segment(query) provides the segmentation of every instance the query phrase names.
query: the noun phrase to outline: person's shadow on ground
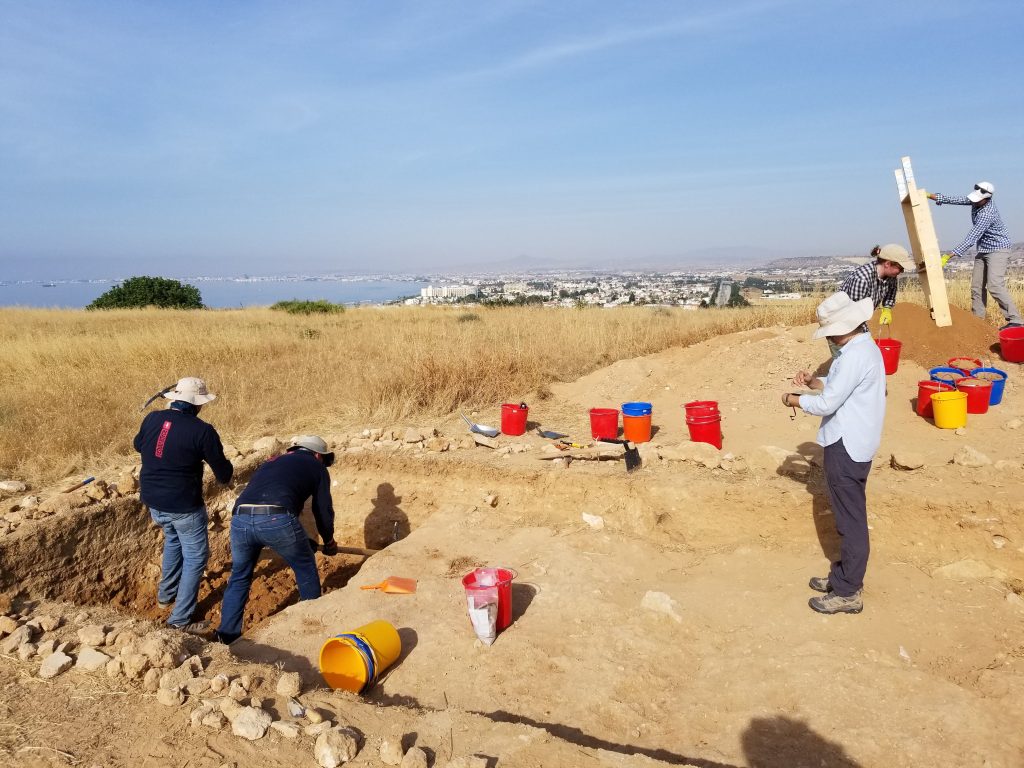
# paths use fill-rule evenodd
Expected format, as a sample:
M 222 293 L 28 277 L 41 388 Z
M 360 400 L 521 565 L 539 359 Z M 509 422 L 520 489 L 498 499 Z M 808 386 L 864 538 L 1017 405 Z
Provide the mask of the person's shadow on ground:
M 393 485 L 385 482 L 378 485 L 376 497 L 372 501 L 373 509 L 364 521 L 364 546 L 369 549 L 383 549 L 389 545 L 409 535 L 410 527 L 408 518 L 400 506 L 402 498 L 396 496 Z
M 831 768 L 860 768 L 860 764 L 848 756 L 843 746 L 822 737 L 801 721 L 782 715 L 778 716 L 752 719 L 740 738 L 745 757 L 750 768 L 817 768 L 822 765 Z

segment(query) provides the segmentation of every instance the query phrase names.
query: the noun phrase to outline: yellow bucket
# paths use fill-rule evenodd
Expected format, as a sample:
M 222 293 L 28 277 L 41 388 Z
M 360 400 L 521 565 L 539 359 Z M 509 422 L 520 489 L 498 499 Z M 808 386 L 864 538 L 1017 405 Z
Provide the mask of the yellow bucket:
M 320 671 L 326 683 L 333 689 L 341 689 L 360 694 L 370 688 L 401 655 L 401 639 L 396 629 L 387 621 L 377 620 L 346 633 L 330 638 L 322 645 L 319 656 Z
M 958 391 L 944 391 L 931 394 L 934 422 L 937 427 L 944 429 L 956 429 L 967 425 L 967 393 Z

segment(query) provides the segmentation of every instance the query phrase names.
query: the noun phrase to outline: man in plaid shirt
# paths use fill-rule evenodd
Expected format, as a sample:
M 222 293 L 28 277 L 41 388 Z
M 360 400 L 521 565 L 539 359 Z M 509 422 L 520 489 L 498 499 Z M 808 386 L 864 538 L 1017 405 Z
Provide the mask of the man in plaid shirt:
M 970 248 L 977 248 L 971 285 L 973 314 L 982 318 L 986 317 L 987 294 L 991 294 L 1002 311 L 1007 322 L 1000 330 L 1012 327 L 1019 327 L 1024 323 L 1006 287 L 1005 280 L 1011 242 L 998 210 L 993 202 L 994 186 L 988 182 L 978 182 L 968 196 L 949 196 L 933 193 L 927 196 L 938 204 L 971 205 L 972 228 L 959 245 L 942 257 L 943 267 L 951 258 L 963 256 Z
M 897 290 L 897 276 L 914 265 L 906 249 L 897 244 L 888 244 L 884 246 L 875 246 L 870 254 L 877 259 L 859 267 L 849 274 L 841 285 L 840 290 L 845 293 L 855 302 L 870 297 L 875 308 L 882 306 L 879 322 L 882 326 L 892 323 L 892 309 L 895 303 Z

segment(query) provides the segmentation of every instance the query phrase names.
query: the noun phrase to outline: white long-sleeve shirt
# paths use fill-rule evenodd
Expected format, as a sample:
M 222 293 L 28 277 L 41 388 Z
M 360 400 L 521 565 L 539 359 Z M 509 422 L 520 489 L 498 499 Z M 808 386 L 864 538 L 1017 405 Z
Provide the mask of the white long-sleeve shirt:
M 801 409 L 806 413 L 823 417 L 817 437 L 818 444 L 828 446 L 842 439 L 846 450 L 852 460 L 860 462 L 871 461 L 879 447 L 886 405 L 886 390 L 884 366 L 879 348 L 868 333 L 862 333 L 847 342 L 833 361 L 828 376 L 820 377 L 825 386 L 820 394 L 802 394 L 799 399 Z

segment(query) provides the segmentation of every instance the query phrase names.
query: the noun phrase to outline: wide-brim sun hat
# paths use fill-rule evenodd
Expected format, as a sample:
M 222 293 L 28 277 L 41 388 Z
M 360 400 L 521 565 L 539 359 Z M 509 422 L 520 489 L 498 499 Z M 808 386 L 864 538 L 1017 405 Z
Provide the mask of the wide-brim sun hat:
M 907 250 L 902 246 L 898 244 L 887 244 L 880 247 L 876 256 L 877 259 L 886 260 L 900 265 L 904 272 L 915 272 L 916 266 Z
M 973 190 L 967 197 L 968 200 L 973 203 L 977 203 L 992 197 L 994 193 L 994 185 L 988 182 L 983 181 L 976 183 Z
M 209 392 L 206 383 L 201 379 L 194 377 L 184 377 L 179 380 L 173 389 L 163 394 L 166 399 L 185 402 L 195 405 L 202 405 L 215 400 L 217 396 Z
M 330 451 L 326 442 L 322 437 L 314 435 L 300 435 L 292 438 L 290 442 L 290 449 L 300 448 L 304 448 L 315 453 L 321 454 L 326 459 L 333 460 L 335 454 Z
M 849 333 L 868 320 L 873 315 L 874 307 L 872 298 L 868 297 L 855 302 L 844 292 L 837 292 L 824 300 L 818 307 L 816 311 L 819 324 L 819 328 L 815 331 L 812 338 L 816 339 L 828 336 L 839 336 Z

